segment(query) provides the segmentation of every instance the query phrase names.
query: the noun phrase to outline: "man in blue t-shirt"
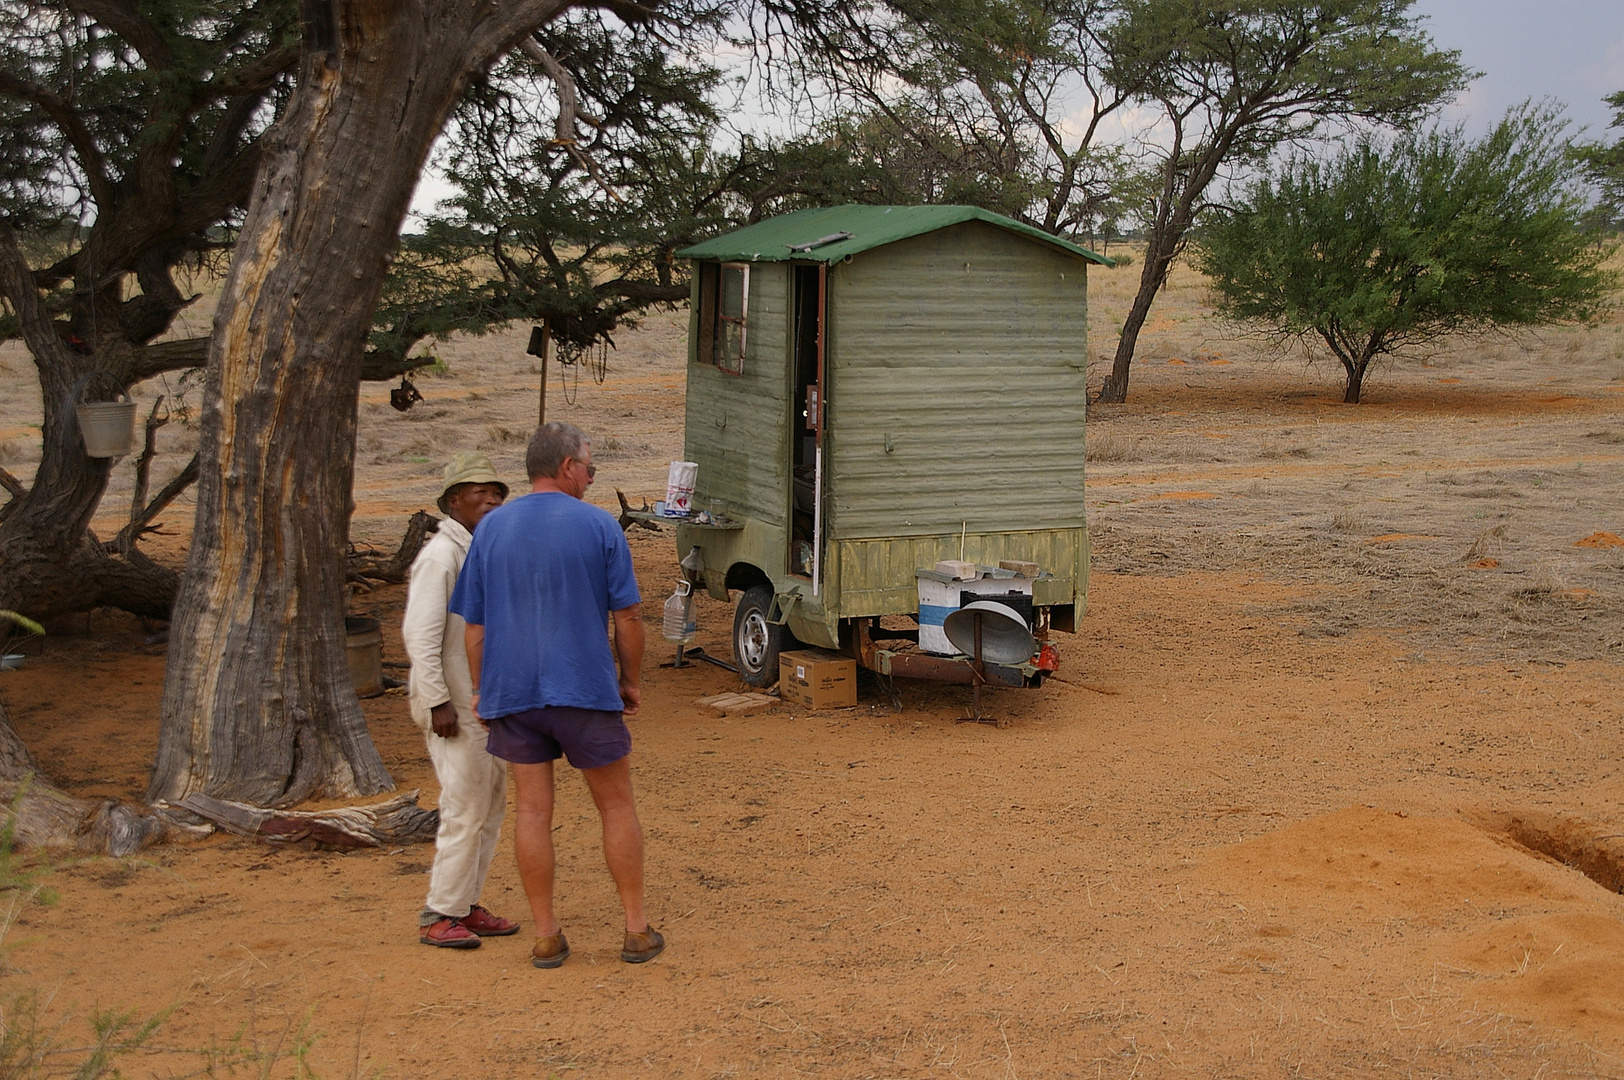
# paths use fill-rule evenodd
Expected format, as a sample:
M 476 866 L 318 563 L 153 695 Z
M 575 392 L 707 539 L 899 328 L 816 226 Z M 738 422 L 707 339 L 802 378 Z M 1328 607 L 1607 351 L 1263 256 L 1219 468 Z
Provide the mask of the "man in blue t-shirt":
M 625 535 L 611 514 L 582 500 L 595 474 L 588 439 L 573 425 L 555 422 L 538 427 L 527 448 L 526 465 L 533 492 L 488 512 L 475 534 L 448 608 L 464 619 L 475 713 L 488 728 L 487 750 L 511 765 L 516 801 L 515 858 L 535 921 L 534 965 L 557 968 L 569 957 L 569 947 L 553 911 L 554 852 L 553 847 L 554 761 L 562 755 L 583 774 L 601 816 L 605 857 L 624 908 L 626 930 L 621 959 L 634 964 L 655 958 L 665 943 L 644 915 L 643 835 L 636 811 L 629 767 L 630 735 L 622 716 L 636 714 L 640 705 L 639 671 L 644 645 L 639 592 Z M 613 653 L 606 628 L 613 619 Z

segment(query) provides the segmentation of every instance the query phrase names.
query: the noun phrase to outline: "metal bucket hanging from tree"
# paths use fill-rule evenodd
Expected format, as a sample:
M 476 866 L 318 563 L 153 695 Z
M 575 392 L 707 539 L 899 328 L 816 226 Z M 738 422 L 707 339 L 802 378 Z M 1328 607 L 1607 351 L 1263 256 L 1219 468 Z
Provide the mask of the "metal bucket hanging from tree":
M 109 372 L 94 372 L 81 378 L 75 387 L 76 413 L 87 456 L 94 458 L 119 458 L 129 453 L 133 446 L 136 405 L 118 379 Z M 116 387 L 117 398 L 109 401 L 86 401 L 85 396 L 95 380 Z

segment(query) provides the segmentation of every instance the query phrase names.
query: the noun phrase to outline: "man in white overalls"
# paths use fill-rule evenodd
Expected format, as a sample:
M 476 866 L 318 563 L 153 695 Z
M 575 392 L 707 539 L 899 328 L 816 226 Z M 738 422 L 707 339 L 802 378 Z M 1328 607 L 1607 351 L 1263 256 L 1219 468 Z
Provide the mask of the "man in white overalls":
M 438 834 L 427 899 L 420 917 L 420 940 L 424 944 L 448 948 L 477 948 L 482 937 L 514 935 L 520 924 L 493 914 L 478 903 L 497 843 L 506 805 L 506 763 L 486 752 L 486 732 L 471 710 L 472 691 L 462 617 L 448 612 L 448 604 L 479 520 L 505 500 L 508 488 L 498 480 L 488 457 L 473 452 L 457 454 L 446 467 L 438 507 L 446 515 L 411 567 L 402 638 L 411 665 L 409 687 L 412 718 L 426 734 L 428 749 L 440 786 Z

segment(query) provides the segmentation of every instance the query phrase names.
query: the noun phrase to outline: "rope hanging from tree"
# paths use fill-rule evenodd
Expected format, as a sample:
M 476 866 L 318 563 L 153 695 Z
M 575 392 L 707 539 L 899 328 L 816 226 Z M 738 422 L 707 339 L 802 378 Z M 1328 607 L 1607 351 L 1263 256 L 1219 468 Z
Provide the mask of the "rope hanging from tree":
M 594 383 L 602 386 L 606 378 L 608 343 L 602 339 L 584 344 L 574 342 L 560 338 L 556 344 L 561 389 L 568 404 L 574 405 L 578 398 L 578 387 L 580 371 L 583 367 L 588 370 Z

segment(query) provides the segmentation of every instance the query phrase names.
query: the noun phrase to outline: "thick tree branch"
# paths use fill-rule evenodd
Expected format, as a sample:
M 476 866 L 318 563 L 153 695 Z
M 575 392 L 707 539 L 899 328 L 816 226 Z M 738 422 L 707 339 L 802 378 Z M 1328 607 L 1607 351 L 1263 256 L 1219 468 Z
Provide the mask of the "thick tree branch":
M 148 67 L 156 71 L 166 69 L 173 65 L 173 52 L 157 28 L 140 14 L 133 5 L 117 0 L 68 0 L 68 6 L 117 34 L 137 50 Z
M 33 275 L 18 245 L 15 233 L 8 220 L 0 216 L 0 292 L 11 305 L 21 324 L 25 340 L 39 363 L 46 350 L 45 343 L 56 343 L 58 339 L 56 326 L 45 309 L 34 283 Z
M 689 285 L 664 285 L 624 278 L 618 278 L 597 286 L 594 290 L 599 296 L 618 296 L 636 302 L 679 302 L 690 297 Z
M 0 485 L 15 498 L 22 498 L 27 494 L 27 490 L 16 477 L 4 468 L 0 466 Z
M 34 104 L 44 112 L 64 133 L 85 171 L 93 199 L 100 205 L 111 205 L 114 195 L 113 185 L 107 174 L 104 158 L 84 120 L 72 106 L 51 91 L 20 79 L 0 69 L 0 93 Z
M 573 76 L 532 37 L 528 36 L 520 42 L 520 49 L 526 56 L 537 64 L 554 84 L 559 101 L 559 108 L 555 123 L 555 140 L 562 144 L 574 144 L 576 137 L 576 123 L 580 113 L 578 92 Z
M 210 96 L 228 97 L 257 96 L 271 86 L 279 75 L 294 70 L 299 58 L 299 50 L 291 46 L 275 50 L 238 68 L 221 73 L 203 86 Z
M 431 363 L 433 359 L 426 357 L 395 356 L 372 348 L 363 355 L 360 377 L 362 381 L 389 381 Z
M 0 522 L 3 522 L 28 494 L 28 490 L 8 471 L 0 466 L 0 484 L 12 497 L 0 510 Z
M 613 189 L 596 163 L 579 144 L 576 134 L 577 121 L 583 121 L 594 127 L 602 127 L 602 122 L 582 112 L 580 108 L 578 91 L 573 76 L 531 36 L 526 36 L 520 43 L 520 50 L 540 67 L 553 82 L 559 99 L 559 109 L 555 124 L 554 144 L 564 148 L 588 173 L 613 200 L 621 201 L 621 197 Z
M 135 351 L 130 363 L 130 381 L 139 381 L 169 372 L 199 367 L 206 363 L 209 337 L 194 337 L 144 346 Z

